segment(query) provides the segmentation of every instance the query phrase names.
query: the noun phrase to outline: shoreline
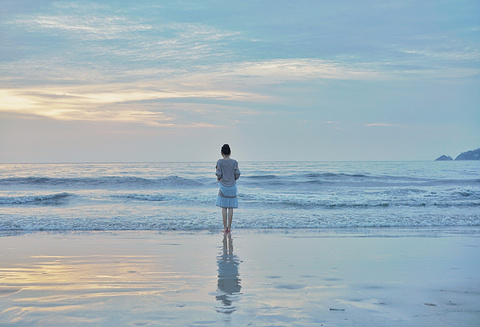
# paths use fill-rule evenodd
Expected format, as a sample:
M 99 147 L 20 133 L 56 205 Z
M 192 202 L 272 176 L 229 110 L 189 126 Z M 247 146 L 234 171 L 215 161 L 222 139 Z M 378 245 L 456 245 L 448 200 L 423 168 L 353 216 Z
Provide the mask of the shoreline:
M 375 227 L 369 226 L 359 226 L 353 227 L 349 226 L 323 227 L 313 227 L 309 228 L 303 227 L 296 228 L 288 227 L 249 228 L 241 227 L 236 228 L 232 227 L 232 234 L 264 234 L 277 233 L 281 234 L 298 233 L 312 233 L 321 236 L 336 235 L 354 236 L 361 237 L 363 234 L 381 236 L 404 237 L 409 235 L 416 236 L 424 235 L 431 238 L 434 233 L 439 233 L 444 236 L 459 234 L 480 234 L 480 225 L 450 226 L 443 226 L 439 225 L 425 226 L 379 226 Z M 199 229 L 122 229 L 88 230 L 79 229 L 67 230 L 48 229 L 36 230 L 0 230 L 0 238 L 32 234 L 73 234 L 120 233 L 143 233 L 166 234 L 170 233 L 175 234 L 186 234 L 191 235 L 206 234 L 223 235 L 221 226 L 217 228 Z
M 375 228 L 312 230 L 304 229 L 234 229 L 230 238 L 217 230 L 203 231 L 50 231 L 13 234 L 0 233 L 0 324 L 5 326 L 42 325 L 100 325 L 235 326 L 319 326 L 397 325 L 402 326 L 477 326 L 480 321 L 480 266 L 478 259 L 480 244 L 480 227 L 414 228 Z

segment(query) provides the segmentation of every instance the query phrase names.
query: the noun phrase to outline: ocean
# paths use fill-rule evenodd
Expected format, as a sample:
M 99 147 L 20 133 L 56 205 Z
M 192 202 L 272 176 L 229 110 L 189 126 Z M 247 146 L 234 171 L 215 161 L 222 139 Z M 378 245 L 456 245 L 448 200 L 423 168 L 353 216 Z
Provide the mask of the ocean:
M 239 161 L 241 176 L 237 183 L 239 191 L 239 208 L 234 211 L 233 229 L 299 229 L 401 227 L 461 226 L 480 226 L 480 161 L 414 162 L 245 162 Z M 66 164 L 0 164 L 0 231 L 85 231 L 108 230 L 215 230 L 223 228 L 220 209 L 214 205 L 218 190 L 215 174 L 215 161 L 196 163 L 88 163 Z

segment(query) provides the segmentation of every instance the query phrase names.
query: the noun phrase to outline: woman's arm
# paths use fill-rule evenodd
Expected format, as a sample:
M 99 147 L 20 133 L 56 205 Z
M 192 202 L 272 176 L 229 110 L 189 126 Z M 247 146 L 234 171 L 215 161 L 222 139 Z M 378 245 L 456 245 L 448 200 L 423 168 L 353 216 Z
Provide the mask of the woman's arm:
M 240 178 L 241 173 L 238 166 L 238 162 L 237 162 L 234 169 L 234 174 L 235 180 L 238 180 L 239 176 Z
M 221 179 L 223 175 L 221 168 L 220 169 L 219 165 L 217 161 L 216 171 L 217 181 L 218 183 Z

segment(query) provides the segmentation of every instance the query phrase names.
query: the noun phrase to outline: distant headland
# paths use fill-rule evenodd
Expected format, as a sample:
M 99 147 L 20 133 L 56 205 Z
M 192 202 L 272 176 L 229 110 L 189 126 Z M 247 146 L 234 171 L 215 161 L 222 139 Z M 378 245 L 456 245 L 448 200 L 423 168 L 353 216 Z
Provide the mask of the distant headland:
M 455 158 L 455 160 L 480 160 L 480 148 L 475 149 L 477 150 L 473 150 L 465 152 L 462 153 Z M 452 157 L 445 155 L 443 155 L 439 157 L 434 161 L 449 161 L 453 160 Z

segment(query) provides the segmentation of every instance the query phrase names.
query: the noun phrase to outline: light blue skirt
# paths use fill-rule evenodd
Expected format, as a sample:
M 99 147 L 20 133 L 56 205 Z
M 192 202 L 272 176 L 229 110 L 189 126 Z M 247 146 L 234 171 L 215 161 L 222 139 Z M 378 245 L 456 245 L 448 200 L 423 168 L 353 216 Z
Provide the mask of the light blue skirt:
M 227 187 L 219 183 L 219 191 L 216 202 L 216 206 L 218 206 L 224 208 L 238 208 L 237 190 L 237 186 L 235 185 L 231 187 Z

